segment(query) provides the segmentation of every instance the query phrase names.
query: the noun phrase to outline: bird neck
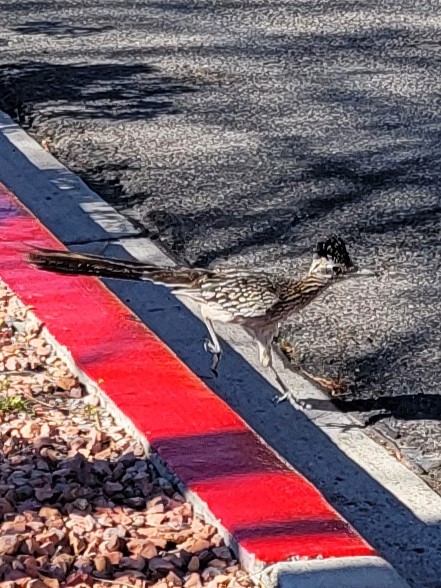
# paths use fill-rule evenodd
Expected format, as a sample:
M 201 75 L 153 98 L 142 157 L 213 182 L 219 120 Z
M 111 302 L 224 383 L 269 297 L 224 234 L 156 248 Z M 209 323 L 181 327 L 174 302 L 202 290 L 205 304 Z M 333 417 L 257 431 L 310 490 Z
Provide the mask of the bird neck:
M 333 281 L 331 276 L 326 276 L 322 274 L 314 273 L 309 273 L 301 279 L 288 282 L 283 290 L 280 294 L 280 304 L 277 306 L 282 318 L 282 315 L 286 317 L 309 304 L 312 301 Z
M 333 282 L 333 275 L 325 275 L 321 273 L 312 273 L 308 273 L 308 274 L 295 284 L 293 289 L 297 291 L 304 298 L 306 303 L 314 298 L 323 290 Z

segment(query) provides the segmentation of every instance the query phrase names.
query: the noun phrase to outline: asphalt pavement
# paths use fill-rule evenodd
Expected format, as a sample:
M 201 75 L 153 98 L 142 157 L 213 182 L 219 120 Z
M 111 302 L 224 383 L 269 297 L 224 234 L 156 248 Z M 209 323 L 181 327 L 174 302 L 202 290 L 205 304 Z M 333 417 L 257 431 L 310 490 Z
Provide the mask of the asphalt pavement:
M 157 240 L 179 261 L 194 265 L 236 264 L 259 269 L 294 274 L 307 269 L 312 245 L 319 237 L 335 231 L 347 238 L 355 261 L 379 272 L 379 279 L 355 280 L 339 285 L 284 326 L 283 335 L 304 355 L 304 366 L 320 375 L 347 379 L 350 394 L 336 402 L 342 410 L 356 413 L 368 428 L 385 435 L 435 489 L 441 489 L 440 302 L 441 76 L 440 11 L 429 0 L 372 2 L 221 0 L 217 1 L 103 0 L 0 0 L 0 106 L 100 194 Z

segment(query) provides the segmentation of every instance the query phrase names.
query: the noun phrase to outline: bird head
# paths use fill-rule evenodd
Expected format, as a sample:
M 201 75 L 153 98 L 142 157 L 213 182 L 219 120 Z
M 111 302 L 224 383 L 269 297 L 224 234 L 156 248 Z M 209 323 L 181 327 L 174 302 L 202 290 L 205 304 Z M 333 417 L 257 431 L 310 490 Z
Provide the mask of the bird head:
M 361 269 L 353 263 L 347 249 L 346 244 L 342 237 L 335 235 L 331 235 L 324 240 L 318 242 L 314 251 L 312 263 L 309 272 L 310 274 L 317 273 L 327 276 L 331 278 L 344 277 L 355 275 L 374 276 L 375 273 L 366 269 Z

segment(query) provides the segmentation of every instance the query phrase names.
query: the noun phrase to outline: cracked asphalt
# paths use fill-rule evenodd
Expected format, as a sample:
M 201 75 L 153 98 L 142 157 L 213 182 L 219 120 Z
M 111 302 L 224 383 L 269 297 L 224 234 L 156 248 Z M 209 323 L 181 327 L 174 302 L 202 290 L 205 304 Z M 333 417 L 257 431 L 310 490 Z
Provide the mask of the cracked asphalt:
M 182 262 L 200 266 L 230 264 L 294 274 L 307 268 L 313 243 L 331 231 L 344 235 L 356 262 L 379 271 L 380 278 L 342 283 L 285 325 L 282 333 L 304 355 L 304 366 L 317 374 L 346 379 L 351 394 L 336 401 L 341 410 L 353 412 L 371 429 L 390 439 L 417 472 L 439 491 L 441 487 L 441 334 L 440 275 L 441 191 L 441 15 L 437 3 L 426 0 L 365 1 L 311 0 L 196 0 L 0 0 L 0 106 L 91 186 Z

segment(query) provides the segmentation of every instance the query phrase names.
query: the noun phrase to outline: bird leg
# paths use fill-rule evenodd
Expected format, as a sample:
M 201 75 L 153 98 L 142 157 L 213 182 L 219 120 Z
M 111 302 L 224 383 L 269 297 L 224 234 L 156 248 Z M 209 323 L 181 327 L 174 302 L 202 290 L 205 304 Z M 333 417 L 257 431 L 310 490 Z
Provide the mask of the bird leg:
M 282 395 L 277 395 L 272 399 L 277 405 L 290 397 L 290 390 L 284 382 L 273 365 L 272 346 L 273 334 L 259 337 L 255 334 L 255 338 L 257 342 L 259 355 L 259 360 L 263 367 L 268 368 L 282 392 Z M 301 403 L 294 402 L 302 407 Z
M 271 365 L 270 370 L 274 377 L 277 383 L 280 387 L 282 390 L 282 395 L 277 395 L 273 398 L 274 404 L 278 404 L 288 399 L 290 390 L 289 389 L 280 377 L 275 368 Z
M 277 383 L 282 391 L 282 395 L 274 397 L 274 402 L 278 404 L 288 399 L 290 390 L 284 382 L 278 373 L 273 364 L 273 352 L 279 350 L 278 346 L 274 347 L 272 340 L 266 350 L 266 354 L 269 359 L 267 366 L 273 375 Z M 289 369 L 290 367 L 289 360 L 285 355 L 281 353 L 277 353 L 278 356 L 282 361 L 284 369 Z
M 289 398 L 291 399 L 291 403 L 299 407 L 299 409 L 304 409 L 306 405 L 305 401 L 295 399 L 292 394 L 290 390 L 279 375 L 276 369 L 271 364 L 270 369 L 276 381 L 280 387 L 283 393 L 280 395 L 276 395 L 273 399 L 274 404 L 278 405 L 283 402 Z
M 217 368 L 219 363 L 222 352 L 221 346 L 214 328 L 211 319 L 204 317 L 204 321 L 208 331 L 210 337 L 205 340 L 204 346 L 205 350 L 212 354 L 212 359 L 211 370 L 216 377 L 218 376 Z
M 305 370 L 301 365 L 302 359 L 299 353 L 293 346 L 283 341 L 278 344 L 273 346 L 273 351 L 282 362 L 285 370 L 296 370 L 305 377 L 311 381 L 318 383 L 323 387 L 327 389 L 336 389 L 337 384 L 331 380 L 327 380 L 314 375 Z M 276 372 L 275 368 L 272 368 L 276 378 L 279 384 L 284 391 L 284 394 L 276 399 L 276 405 L 288 398 L 289 394 L 286 386 Z M 295 404 L 304 409 L 306 402 L 294 400 Z M 296 359 L 295 363 L 291 362 L 292 357 Z

